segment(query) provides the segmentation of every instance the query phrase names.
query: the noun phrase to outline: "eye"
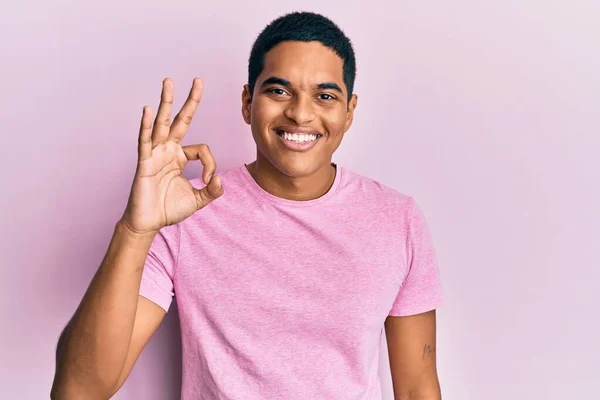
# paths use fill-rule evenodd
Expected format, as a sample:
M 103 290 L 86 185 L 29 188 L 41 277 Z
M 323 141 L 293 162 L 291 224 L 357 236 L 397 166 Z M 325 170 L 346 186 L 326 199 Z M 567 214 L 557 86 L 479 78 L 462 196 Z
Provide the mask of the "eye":
M 334 100 L 335 98 L 335 97 L 331 95 L 326 93 L 321 93 L 323 94 L 319 94 L 319 99 L 322 100 L 328 101 L 330 100 Z
M 280 88 L 271 88 L 266 91 L 269 93 L 270 93 L 274 94 L 278 96 L 282 96 L 286 94 L 286 91 Z

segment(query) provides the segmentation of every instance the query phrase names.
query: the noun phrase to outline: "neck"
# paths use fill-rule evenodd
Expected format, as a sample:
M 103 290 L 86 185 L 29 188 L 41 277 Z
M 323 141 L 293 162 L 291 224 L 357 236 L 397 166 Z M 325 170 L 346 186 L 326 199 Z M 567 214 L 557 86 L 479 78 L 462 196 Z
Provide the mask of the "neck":
M 283 174 L 267 160 L 259 155 L 257 160 L 245 166 L 259 186 L 272 195 L 288 200 L 305 201 L 317 199 L 327 193 L 330 189 L 335 179 L 336 171 L 336 167 L 330 163 L 321 168 L 314 173 L 308 176 L 298 177 L 291 177 Z

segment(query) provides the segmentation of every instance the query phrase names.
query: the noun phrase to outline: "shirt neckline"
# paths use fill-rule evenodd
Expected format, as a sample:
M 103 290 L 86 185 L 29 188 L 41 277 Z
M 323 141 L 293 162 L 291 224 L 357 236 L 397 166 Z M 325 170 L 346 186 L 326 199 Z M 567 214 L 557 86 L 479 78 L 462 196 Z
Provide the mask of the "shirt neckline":
M 339 187 L 343 175 L 341 167 L 335 163 L 332 163 L 336 170 L 333 184 L 327 192 L 318 198 L 310 200 L 294 200 L 286 199 L 273 195 L 262 188 L 254 179 L 248 170 L 245 162 L 241 167 L 241 172 L 247 182 L 249 188 L 252 193 L 260 196 L 275 204 L 296 207 L 309 207 L 321 204 L 333 196 Z

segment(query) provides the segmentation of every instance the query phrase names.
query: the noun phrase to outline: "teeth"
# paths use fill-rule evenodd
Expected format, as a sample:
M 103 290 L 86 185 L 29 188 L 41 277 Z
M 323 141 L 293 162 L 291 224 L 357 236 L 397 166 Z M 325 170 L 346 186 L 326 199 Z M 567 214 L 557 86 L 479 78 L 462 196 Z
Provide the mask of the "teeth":
M 301 143 L 307 142 L 311 141 L 316 140 L 317 136 L 312 134 L 300 134 L 285 132 L 283 132 L 283 135 L 284 139 Z

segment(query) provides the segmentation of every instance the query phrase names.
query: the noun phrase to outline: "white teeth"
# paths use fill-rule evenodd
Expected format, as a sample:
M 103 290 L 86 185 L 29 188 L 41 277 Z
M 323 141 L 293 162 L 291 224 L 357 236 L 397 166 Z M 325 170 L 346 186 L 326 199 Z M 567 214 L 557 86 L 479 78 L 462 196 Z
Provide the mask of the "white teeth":
M 300 134 L 285 132 L 283 132 L 283 135 L 284 139 L 301 143 L 307 142 L 311 141 L 316 140 L 317 136 L 312 134 Z

